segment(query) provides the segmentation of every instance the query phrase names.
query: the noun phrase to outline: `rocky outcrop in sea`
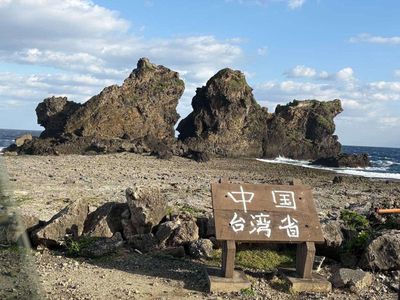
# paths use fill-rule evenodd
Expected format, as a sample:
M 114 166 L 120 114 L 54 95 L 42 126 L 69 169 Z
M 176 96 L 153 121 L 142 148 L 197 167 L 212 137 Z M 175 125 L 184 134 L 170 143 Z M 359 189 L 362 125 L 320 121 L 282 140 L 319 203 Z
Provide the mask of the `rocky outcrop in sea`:
M 223 69 L 211 78 L 204 87 L 198 88 L 192 102 L 193 111 L 184 119 L 178 125 L 177 130 L 180 133 L 178 138 L 190 148 L 223 156 L 238 156 L 259 157 L 263 155 L 263 140 L 266 138 L 268 113 L 266 108 L 262 108 L 256 101 L 252 93 L 252 89 L 247 83 L 242 72 L 229 69 Z
M 123 151 L 142 152 L 155 151 L 159 144 L 174 145 L 174 126 L 179 118 L 176 108 L 178 101 L 184 90 L 184 83 L 179 77 L 178 73 L 167 68 L 150 63 L 148 59 L 143 58 L 138 61 L 137 66 L 121 86 L 114 85 L 107 87 L 99 94 L 93 97 L 83 104 L 68 101 L 66 97 L 54 97 L 48 98 L 38 105 L 36 109 L 38 123 L 45 128 L 40 137 L 28 142 L 20 147 L 19 152 L 30 154 L 52 154 L 125 152 Z
M 289 158 L 302 159 L 337 158 L 342 149 L 335 132 L 334 117 L 342 111 L 340 100 L 325 101 L 311 100 L 300 101 L 296 100 L 286 105 L 278 105 L 274 113 L 270 113 L 258 104 L 242 72 L 226 68 L 221 70 L 208 80 L 205 86 L 198 88 L 192 102 L 193 111 L 178 123 L 177 129 L 179 136 L 175 138 L 175 126 L 179 118 L 176 108 L 179 100 L 184 91 L 184 83 L 179 77 L 178 73 L 165 67 L 153 64 L 145 57 L 138 61 L 137 66 L 121 86 L 114 85 L 107 87 L 99 94 L 93 97 L 83 104 L 73 102 L 64 97 L 55 97 L 47 98 L 36 107 L 38 121 L 45 129 L 39 138 L 27 139 L 21 144 L 12 146 L 8 150 L 24 154 L 90 154 L 119 152 L 150 153 L 159 157 L 168 159 L 173 155 L 185 156 L 200 161 L 206 161 L 211 156 L 234 157 L 262 157 L 273 158 L 281 155 Z

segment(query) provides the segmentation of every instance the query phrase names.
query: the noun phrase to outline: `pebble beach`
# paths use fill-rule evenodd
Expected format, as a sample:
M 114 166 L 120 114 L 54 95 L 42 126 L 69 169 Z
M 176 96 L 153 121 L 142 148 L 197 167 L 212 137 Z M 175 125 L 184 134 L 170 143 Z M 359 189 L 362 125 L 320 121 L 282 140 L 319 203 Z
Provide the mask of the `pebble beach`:
M 151 156 L 128 153 L 101 155 L 27 156 L 5 156 L 1 158 L 7 171 L 15 203 L 21 214 L 31 214 L 45 221 L 71 202 L 81 199 L 88 201 L 92 210 L 108 201 L 125 202 L 125 189 L 135 185 L 159 188 L 168 200 L 168 205 L 173 209 L 189 208 L 199 214 L 210 215 L 212 211 L 210 184 L 224 178 L 237 183 L 287 184 L 294 178 L 300 179 L 302 183 L 312 187 L 315 202 L 320 219 L 329 218 L 338 214 L 341 209 L 348 208 L 360 211 L 372 210 L 376 207 L 396 205 L 400 198 L 400 182 L 395 180 L 381 180 L 351 176 L 339 176 L 333 172 L 278 164 L 271 164 L 251 159 L 213 159 L 205 163 L 199 163 L 180 157 L 174 157 L 170 160 L 161 160 Z M 225 295 L 212 295 L 205 293 L 206 281 L 199 264 L 184 260 L 177 262 L 167 260 L 160 264 L 170 265 L 168 270 L 155 269 L 153 265 L 161 263 L 157 259 L 140 257 L 137 253 L 123 253 L 111 260 L 95 264 L 83 259 L 73 259 L 52 253 L 47 250 L 34 253 L 40 285 L 49 299 L 105 299 L 112 296 L 121 299 L 160 299 L 157 297 L 176 298 L 205 298 L 214 299 Z M 266 299 L 293 299 L 293 295 L 276 290 L 266 278 L 260 278 L 254 286 L 259 295 L 264 295 Z M 361 294 L 372 299 L 379 295 L 381 299 L 393 299 L 395 293 L 384 284 L 384 279 L 376 277 L 374 285 Z M 315 299 L 358 299 L 361 295 L 341 290 L 335 289 L 332 295 L 319 296 Z M 129 258 L 130 263 L 125 265 L 121 262 Z M 243 297 L 239 294 L 234 297 Z

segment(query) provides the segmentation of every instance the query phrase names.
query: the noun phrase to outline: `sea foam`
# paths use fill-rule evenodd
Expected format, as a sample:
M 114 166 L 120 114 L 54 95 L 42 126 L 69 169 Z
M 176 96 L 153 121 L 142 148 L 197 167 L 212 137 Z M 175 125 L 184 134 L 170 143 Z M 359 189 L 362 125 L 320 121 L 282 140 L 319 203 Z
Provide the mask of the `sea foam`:
M 270 163 L 294 165 L 312 169 L 315 169 L 331 171 L 340 174 L 344 174 L 358 176 L 373 178 L 392 179 L 400 179 L 400 173 L 388 173 L 386 167 L 378 167 L 356 168 L 333 168 L 316 165 L 312 165 L 310 161 L 302 160 L 295 160 L 280 156 L 275 159 L 257 159 L 258 161 Z

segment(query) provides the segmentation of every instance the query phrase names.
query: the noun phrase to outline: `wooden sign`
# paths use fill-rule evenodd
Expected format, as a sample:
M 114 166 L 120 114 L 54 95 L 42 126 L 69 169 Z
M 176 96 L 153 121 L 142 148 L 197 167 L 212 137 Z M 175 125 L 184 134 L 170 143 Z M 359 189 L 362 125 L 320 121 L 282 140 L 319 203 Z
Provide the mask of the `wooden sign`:
M 316 209 L 314 204 L 310 187 L 303 185 L 279 185 L 245 184 L 217 183 L 212 184 L 212 194 L 216 234 L 217 240 L 236 241 L 279 242 L 290 243 L 313 242 L 323 242 L 324 240 Z
M 222 278 L 210 278 L 210 286 L 222 281 L 225 289 L 227 282 L 231 288 L 234 284 L 239 288 L 243 282 L 238 282 L 240 272 L 234 270 L 234 264 L 236 249 L 236 241 L 251 242 L 297 243 L 296 256 L 296 272 L 299 278 L 288 277 L 293 289 L 299 291 L 331 291 L 331 283 L 324 279 L 319 279 L 314 276 L 312 270 L 315 254 L 315 242 L 323 243 L 324 239 L 317 213 L 312 196 L 311 188 L 302 184 L 299 180 L 294 179 L 292 185 L 234 184 L 224 182 L 211 184 L 215 224 L 216 238 L 222 242 Z M 245 276 L 243 272 L 241 276 Z

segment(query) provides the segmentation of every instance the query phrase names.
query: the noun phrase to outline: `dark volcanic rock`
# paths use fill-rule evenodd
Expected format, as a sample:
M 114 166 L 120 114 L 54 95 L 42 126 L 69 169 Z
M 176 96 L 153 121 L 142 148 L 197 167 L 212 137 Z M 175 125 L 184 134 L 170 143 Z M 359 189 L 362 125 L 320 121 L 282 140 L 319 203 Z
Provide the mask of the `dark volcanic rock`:
M 264 144 L 264 156 L 273 158 L 280 155 L 291 158 L 298 159 L 316 159 L 322 157 L 336 156 L 340 152 L 341 146 L 336 135 L 333 134 L 335 130 L 334 117 L 342 111 L 340 100 L 336 100 L 324 102 L 315 100 L 295 101 L 283 106 L 278 104 L 274 114 L 271 115 L 268 121 L 268 132 Z
M 342 153 L 336 156 L 326 157 L 320 158 L 314 161 L 313 162 L 312 164 L 316 165 L 320 165 L 330 167 L 366 167 L 370 166 L 370 162 L 369 159 L 368 154 L 350 154 Z
M 51 97 L 47 98 L 37 106 L 36 110 L 37 118 L 38 123 L 46 129 L 41 133 L 41 137 L 56 137 L 60 135 L 64 132 L 67 120 L 81 105 L 72 101 L 68 101 L 66 97 Z
M 205 86 L 197 89 L 196 94 L 192 101 L 193 112 L 180 122 L 177 128 L 179 132 L 179 139 L 186 143 L 190 149 L 201 152 L 206 152 L 226 156 L 248 156 L 254 157 L 261 156 L 263 152 L 262 147 L 263 142 L 266 132 L 267 110 L 259 106 L 253 97 L 252 90 L 247 83 L 243 74 L 239 71 L 235 71 L 227 68 L 220 71 L 209 80 Z
M 180 155 L 204 162 L 214 155 L 230 157 L 276 157 L 280 155 L 298 159 L 316 159 L 322 157 L 336 157 L 340 152 L 341 145 L 334 134 L 335 128 L 333 118 L 342 111 L 340 100 L 323 102 L 315 100 L 295 101 L 283 106 L 278 105 L 275 112 L 270 114 L 257 103 L 243 73 L 226 68 L 221 70 L 210 79 L 205 86 L 198 88 L 192 102 L 193 111 L 178 124 L 179 140 L 174 139 L 174 126 L 179 117 L 175 109 L 184 90 L 184 84 L 176 72 L 162 66 L 156 66 L 143 57 L 138 62 L 137 66 L 121 86 L 114 85 L 107 87 L 99 94 L 93 97 L 83 104 L 78 104 L 61 97 L 46 98 L 36 109 L 39 123 L 46 128 L 40 138 L 25 141 L 21 146 L 7 149 L 15 153 L 38 154 L 97 154 L 119 152 L 150 153 L 160 158 L 168 159 L 175 155 Z M 340 157 L 341 163 L 347 165 L 355 163 L 354 157 Z
M 133 139 L 151 136 L 160 140 L 174 138 L 174 126 L 179 117 L 175 109 L 184 90 L 184 82 L 179 79 L 179 74 L 167 68 L 150 63 L 148 59 L 143 58 L 138 61 L 137 67 L 124 82 L 122 86 L 113 85 L 104 89 L 100 94 L 93 97 L 85 103 L 73 114 L 68 118 L 65 128 L 65 133 L 101 138 L 124 138 L 128 136 Z
M 54 97 L 45 99 L 36 109 L 39 124 L 45 127 L 45 131 L 41 134 L 41 138 L 24 144 L 18 153 L 39 154 L 104 153 L 125 151 L 138 152 L 150 152 L 154 150 L 159 157 L 166 158 L 170 157 L 172 152 L 170 149 L 175 141 L 174 126 L 179 118 L 176 108 L 179 100 L 184 90 L 184 82 L 179 79 L 179 74 L 167 68 L 150 63 L 147 59 L 143 58 L 138 61 L 137 66 L 121 86 L 114 85 L 105 88 L 100 94 L 93 97 L 83 104 L 79 104 L 69 101 L 64 97 Z

